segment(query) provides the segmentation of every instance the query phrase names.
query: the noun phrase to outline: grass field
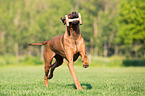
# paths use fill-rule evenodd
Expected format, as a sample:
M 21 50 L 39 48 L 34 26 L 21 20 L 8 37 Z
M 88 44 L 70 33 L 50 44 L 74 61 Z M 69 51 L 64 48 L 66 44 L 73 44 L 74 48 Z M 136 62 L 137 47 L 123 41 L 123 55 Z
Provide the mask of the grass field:
M 45 87 L 43 82 L 44 70 L 43 66 L 35 66 L 15 67 L 1 67 L 0 70 L 0 96 L 44 96 L 42 95 L 49 96 L 94 96 L 99 95 L 114 96 L 145 96 L 145 67 L 120 67 L 122 68 L 117 67 L 115 68 L 91 67 L 87 69 L 77 66 L 75 66 L 76 73 L 81 84 L 83 88 L 83 90 L 81 90 L 77 91 L 74 85 L 74 83 L 70 73 L 66 65 L 63 65 L 55 70 L 54 77 L 53 79 L 49 80 L 49 87 Z

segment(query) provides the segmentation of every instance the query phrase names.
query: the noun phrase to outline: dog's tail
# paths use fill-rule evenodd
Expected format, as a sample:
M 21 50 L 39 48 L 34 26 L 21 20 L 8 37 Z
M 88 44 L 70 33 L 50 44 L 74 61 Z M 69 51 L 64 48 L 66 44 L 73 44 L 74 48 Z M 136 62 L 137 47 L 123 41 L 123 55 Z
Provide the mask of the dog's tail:
M 31 43 L 28 45 L 43 45 L 47 44 L 48 41 L 45 41 L 41 43 Z

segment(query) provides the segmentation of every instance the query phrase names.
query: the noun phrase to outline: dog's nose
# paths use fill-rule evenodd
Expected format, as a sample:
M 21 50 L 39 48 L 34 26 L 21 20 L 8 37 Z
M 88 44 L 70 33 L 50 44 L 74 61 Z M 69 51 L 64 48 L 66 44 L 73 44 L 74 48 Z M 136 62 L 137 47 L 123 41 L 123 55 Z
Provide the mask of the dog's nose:
M 74 19 L 72 18 L 77 18 L 78 16 L 77 12 L 73 11 L 71 14 L 71 18 Z
M 74 12 L 73 10 L 72 14 L 76 14 L 75 10 Z

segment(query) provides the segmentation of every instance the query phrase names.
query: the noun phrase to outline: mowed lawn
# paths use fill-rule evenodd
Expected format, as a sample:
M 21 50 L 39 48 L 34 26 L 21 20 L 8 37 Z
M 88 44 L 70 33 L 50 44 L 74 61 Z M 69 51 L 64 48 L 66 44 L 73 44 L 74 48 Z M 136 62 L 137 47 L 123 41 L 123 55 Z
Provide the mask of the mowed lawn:
M 0 96 L 95 96 L 99 95 L 104 96 L 104 95 L 109 96 L 145 96 L 145 67 L 131 67 L 111 68 L 90 67 L 86 69 L 82 68 L 84 67 L 76 66 L 74 64 L 77 76 L 83 88 L 83 90 L 76 90 L 73 80 L 69 71 L 66 65 L 63 65 L 55 70 L 53 79 L 49 80 L 49 87 L 45 87 L 43 79 L 44 75 L 44 67 L 42 66 L 35 66 L 15 67 L 1 67 L 0 70 Z

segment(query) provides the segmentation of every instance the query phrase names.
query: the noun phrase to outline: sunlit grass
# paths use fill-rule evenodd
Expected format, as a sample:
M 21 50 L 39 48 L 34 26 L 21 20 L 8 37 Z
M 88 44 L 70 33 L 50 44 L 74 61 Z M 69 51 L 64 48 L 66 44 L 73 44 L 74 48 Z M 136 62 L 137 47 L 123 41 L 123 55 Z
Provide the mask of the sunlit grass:
M 11 95 L 18 96 L 24 95 L 31 96 L 53 95 L 58 96 L 81 96 L 79 95 L 86 96 L 105 95 L 116 96 L 120 95 L 121 96 L 134 96 L 145 95 L 145 67 L 136 67 L 138 68 L 133 67 L 123 68 L 125 67 L 119 68 L 103 68 L 91 67 L 87 69 L 77 66 L 75 66 L 76 73 L 81 84 L 83 88 L 83 90 L 81 90 L 77 91 L 74 85 L 74 83 L 69 71 L 66 65 L 60 66 L 62 67 L 57 68 L 54 74 L 54 78 L 50 80 L 49 81 L 49 86 L 48 88 L 44 86 L 43 78 L 44 74 L 44 71 L 43 66 L 38 66 L 26 67 L 28 66 L 22 67 L 4 67 L 0 68 L 0 96 L 13 96 Z

